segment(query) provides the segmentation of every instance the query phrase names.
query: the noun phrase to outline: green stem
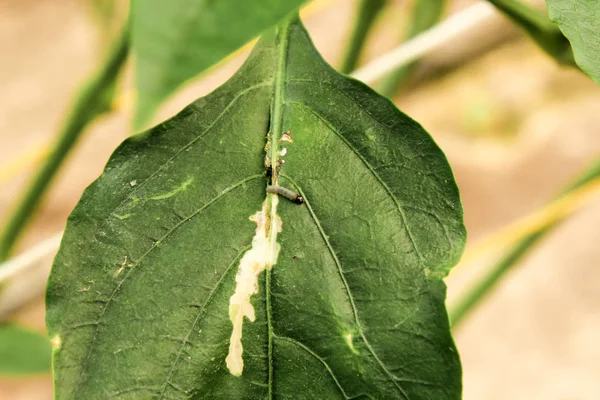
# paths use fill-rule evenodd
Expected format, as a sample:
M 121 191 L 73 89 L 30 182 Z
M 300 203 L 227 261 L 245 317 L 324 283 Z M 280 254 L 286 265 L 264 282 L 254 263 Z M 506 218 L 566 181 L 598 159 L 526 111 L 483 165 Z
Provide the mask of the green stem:
M 377 17 L 386 4 L 387 0 L 358 0 L 359 2 L 353 30 L 350 37 L 340 68 L 340 72 L 347 74 L 353 71 L 356 67 L 367 37 L 372 28 Z
M 560 224 L 565 219 L 559 219 L 553 223 L 538 230 L 532 233 L 523 239 L 506 252 L 502 257 L 474 286 L 469 289 L 449 312 L 452 327 L 454 328 L 460 324 L 480 303 L 502 279 L 508 271 L 515 267 L 532 248 L 548 233 Z M 600 157 L 580 175 L 576 179 L 560 192 L 558 198 L 566 195 L 593 181 L 600 179 Z
M 517 0 L 487 0 L 515 23 L 523 28 L 530 36 L 545 52 L 556 60 L 559 64 L 576 66 L 571 46 L 567 38 L 563 35 L 558 26 L 551 22 L 549 18 L 541 12 Z
M 10 255 L 14 247 L 39 205 L 44 195 L 53 179 L 87 126 L 99 115 L 109 111 L 111 107 L 118 75 L 127 57 L 129 45 L 127 25 L 121 36 L 110 51 L 107 58 L 100 67 L 87 81 L 76 96 L 73 104 L 62 127 L 58 133 L 56 141 L 49 155 L 17 204 L 15 212 L 10 218 L 0 238 L 0 261 L 6 260 Z
M 406 34 L 406 39 L 410 39 L 427 30 L 438 23 L 444 11 L 446 0 L 416 0 L 412 10 L 412 16 Z M 392 72 L 382 80 L 378 92 L 384 96 L 390 97 L 401 88 L 403 87 L 411 76 L 419 62 L 415 62 L 405 66 L 401 67 Z

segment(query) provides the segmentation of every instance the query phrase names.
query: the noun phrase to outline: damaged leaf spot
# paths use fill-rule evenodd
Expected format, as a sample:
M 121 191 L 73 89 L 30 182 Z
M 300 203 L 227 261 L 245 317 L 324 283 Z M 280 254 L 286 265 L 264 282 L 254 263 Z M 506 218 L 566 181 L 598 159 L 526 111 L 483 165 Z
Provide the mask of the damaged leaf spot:
M 255 321 L 255 313 L 250 301 L 252 295 L 258 293 L 258 278 L 261 272 L 272 267 L 276 262 L 279 251 L 279 245 L 275 240 L 275 234 L 270 227 L 275 226 L 277 231 L 281 231 L 281 221 L 275 213 L 276 221 L 271 221 L 269 214 L 269 198 L 263 204 L 263 208 L 249 219 L 257 224 L 255 236 L 252 241 L 252 246 L 242 257 L 236 278 L 236 287 L 234 295 L 230 297 L 229 316 L 233 326 L 228 355 L 226 359 L 227 366 L 231 374 L 238 376 L 242 374 L 244 362 L 242 357 L 243 349 L 241 341 L 244 316 L 251 321 Z M 278 197 L 274 196 L 271 200 L 271 208 L 276 209 Z
M 181 192 L 186 190 L 189 185 L 193 182 L 194 178 L 192 177 L 183 182 L 179 187 L 178 187 L 171 191 L 163 194 L 154 196 L 149 198 L 149 200 L 163 200 L 172 197 L 177 194 Z
M 291 131 L 289 130 L 285 132 L 279 140 L 283 142 L 283 141 L 288 142 L 293 142 L 293 140 L 291 136 Z
M 352 333 L 348 333 L 344 336 L 346 343 L 352 352 L 352 353 L 357 354 L 359 354 L 353 344 L 353 337 Z

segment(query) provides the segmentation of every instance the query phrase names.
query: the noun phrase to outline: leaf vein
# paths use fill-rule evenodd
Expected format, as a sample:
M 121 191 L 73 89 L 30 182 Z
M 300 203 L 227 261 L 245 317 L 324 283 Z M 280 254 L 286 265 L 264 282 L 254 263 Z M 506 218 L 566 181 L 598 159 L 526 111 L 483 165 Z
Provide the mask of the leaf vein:
M 233 260 L 228 266 L 220 277 L 215 286 L 214 286 L 206 299 L 199 309 L 197 314 L 184 339 L 182 340 L 182 344 L 176 356 L 171 365 L 165 382 L 162 388 L 159 399 L 163 399 L 167 388 L 177 365 L 185 348 L 186 344 L 188 344 L 191 334 L 198 323 L 206 308 L 232 268 L 244 253 L 251 248 L 251 245 L 247 245 L 235 256 Z
M 291 343 L 305 351 L 320 362 L 327 370 L 334 381 L 336 385 L 346 400 L 350 399 L 341 385 L 331 368 L 326 361 L 307 346 L 300 342 L 292 338 L 283 336 L 274 335 L 276 339 L 282 340 Z
M 398 383 L 396 377 L 390 372 L 371 346 L 366 337 L 358 315 L 358 311 L 351 291 L 348 283 L 345 277 L 341 263 L 326 234 L 320 222 L 301 187 L 291 179 L 288 175 L 281 174 L 281 176 L 288 180 L 305 199 L 305 205 L 311 216 L 334 261 L 348 297 L 359 333 L 365 345 L 380 367 L 401 394 L 408 400 L 410 400 L 410 397 Z
M 100 313 L 98 318 L 96 327 L 94 329 L 94 333 L 91 339 L 88 343 L 88 351 L 82 362 L 78 380 L 81 381 L 84 377 L 85 372 L 91 356 L 95 341 L 97 340 L 97 327 L 102 321 L 109 307 L 120 291 L 123 285 L 137 268 L 143 259 L 144 259 L 158 247 L 158 244 L 162 242 L 182 226 L 196 216 L 220 199 L 235 189 L 252 180 L 265 177 L 261 174 L 249 176 L 224 190 L 186 218 L 178 223 L 149 248 L 131 267 L 127 273 L 114 289 Z M 77 390 L 81 390 L 84 386 L 80 384 Z
M 295 101 L 288 101 L 291 103 L 296 104 L 306 109 L 325 124 L 361 161 L 370 172 L 376 180 L 380 183 L 396 206 L 409 239 L 421 263 L 425 260 L 420 252 L 409 226 L 405 211 L 389 187 L 377 173 L 372 166 L 358 151 L 336 128 L 319 113 L 304 103 Z
M 119 203 L 108 216 L 111 216 L 127 203 L 130 203 L 141 188 L 145 186 L 155 176 L 168 167 L 170 163 L 189 148 L 195 143 L 212 131 L 215 126 L 221 119 L 233 106 L 238 100 L 248 93 L 259 88 L 267 86 L 271 84 L 271 82 L 262 82 L 249 87 L 239 92 L 227 105 L 223 110 L 206 129 L 193 138 L 193 139 L 178 150 L 145 179 L 137 184 L 134 189 L 130 192 L 128 196 Z

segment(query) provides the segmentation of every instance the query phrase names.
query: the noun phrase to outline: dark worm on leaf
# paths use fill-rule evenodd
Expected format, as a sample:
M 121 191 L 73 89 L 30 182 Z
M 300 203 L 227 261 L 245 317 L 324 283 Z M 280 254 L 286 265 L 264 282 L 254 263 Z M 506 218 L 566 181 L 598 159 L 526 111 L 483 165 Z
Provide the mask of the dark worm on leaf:
M 296 203 L 300 204 L 304 203 L 304 198 L 298 193 L 290 190 L 281 186 L 267 186 L 267 192 L 277 194 L 290 200 Z

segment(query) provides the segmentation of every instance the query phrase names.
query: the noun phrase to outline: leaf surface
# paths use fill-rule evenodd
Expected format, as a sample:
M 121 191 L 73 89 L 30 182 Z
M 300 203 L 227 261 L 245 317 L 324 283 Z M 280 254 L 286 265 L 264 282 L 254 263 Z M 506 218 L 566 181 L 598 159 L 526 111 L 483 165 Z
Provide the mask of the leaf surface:
M 51 347 L 47 338 L 40 334 L 12 324 L 2 324 L 0 327 L 0 376 L 20 376 L 50 372 L 51 356 Z
M 136 128 L 146 123 L 163 101 L 175 91 L 181 84 L 199 74 L 275 24 L 288 14 L 299 7 L 305 0 L 165 0 L 133 0 L 131 12 L 132 16 L 132 45 L 135 55 L 135 85 L 137 92 L 137 103 L 135 119 Z
M 458 399 L 461 395 L 461 369 L 444 308 L 445 286 L 441 279 L 462 254 L 465 238 L 459 194 L 444 155 L 423 128 L 362 83 L 337 73 L 321 59 L 300 22 L 291 22 L 264 36 L 244 65 L 226 84 L 139 138 L 128 139 L 114 153 L 101 177 L 88 188 L 71 216 L 51 274 L 47 296 L 47 319 L 50 335 L 61 342 L 53 358 L 58 399 L 104 398 L 137 399 Z M 230 299 L 236 290 L 238 266 L 259 253 L 259 226 L 248 219 L 257 215 L 265 217 L 269 247 L 278 258 L 273 266 L 263 262 L 256 293 L 251 298 L 255 322 L 245 321 L 242 332 L 243 372 L 235 377 L 226 364 L 232 333 Z M 268 184 L 278 184 L 303 195 L 304 205 L 265 191 Z M 278 159 L 286 162 L 265 175 L 265 164 L 279 165 Z
M 550 18 L 553 21 L 558 24 L 561 30 L 571 43 L 573 49 L 575 60 L 581 69 L 594 80 L 596 84 L 600 85 L 600 3 L 596 0 L 546 0 Z

